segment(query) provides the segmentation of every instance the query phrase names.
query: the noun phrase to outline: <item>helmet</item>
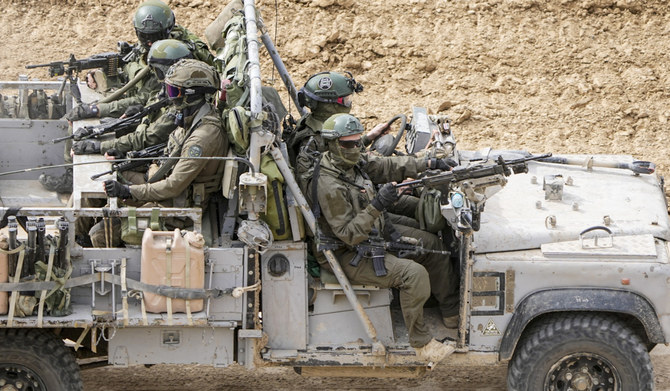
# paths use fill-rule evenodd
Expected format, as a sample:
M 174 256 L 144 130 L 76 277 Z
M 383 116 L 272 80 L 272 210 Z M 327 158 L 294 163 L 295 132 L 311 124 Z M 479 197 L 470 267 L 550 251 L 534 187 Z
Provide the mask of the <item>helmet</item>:
M 363 133 L 364 129 L 362 125 L 358 119 L 350 114 L 340 113 L 330 116 L 324 123 L 321 132 L 321 136 L 325 139 L 332 140 L 347 136 Z
M 170 66 L 182 59 L 192 59 L 193 55 L 188 46 L 184 43 L 178 40 L 170 39 L 166 39 L 153 43 L 148 53 L 147 61 L 155 73 L 159 81 L 163 81 Z
M 319 102 L 326 103 L 333 103 L 348 107 L 351 106 L 351 96 L 354 92 L 358 93 L 363 91 L 363 86 L 355 80 L 350 72 L 346 72 L 346 75 L 335 72 L 321 72 L 310 77 L 298 93 L 299 105 L 309 107 L 312 111 L 316 108 Z
M 220 83 L 220 77 L 214 68 L 206 63 L 195 59 L 182 59 L 168 69 L 164 80 L 167 95 L 171 100 L 176 101 L 180 100 L 187 105 L 198 101 L 207 94 L 213 94 L 219 89 Z
M 134 25 L 137 36 L 141 44 L 145 47 L 150 47 L 153 42 L 168 38 L 170 32 L 173 28 L 175 24 L 175 18 L 174 14 L 168 5 L 159 0 L 148 0 L 141 4 L 136 11 L 133 20 Z

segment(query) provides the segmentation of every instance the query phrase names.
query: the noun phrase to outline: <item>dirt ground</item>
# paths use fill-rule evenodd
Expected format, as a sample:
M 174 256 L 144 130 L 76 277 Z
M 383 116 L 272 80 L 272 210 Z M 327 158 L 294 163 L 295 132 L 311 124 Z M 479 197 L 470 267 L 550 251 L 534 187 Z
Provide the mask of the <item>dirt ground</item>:
M 638 159 L 654 161 L 663 175 L 670 173 L 670 158 L 667 154 L 670 86 L 670 6 L 666 0 L 366 0 L 260 0 L 260 5 L 265 23 L 298 87 L 312 74 L 323 70 L 350 70 L 366 88 L 355 100 L 353 111 L 368 127 L 400 113 L 410 114 L 413 106 L 427 107 L 430 111 L 450 114 L 460 149 L 524 149 L 532 152 L 630 154 Z M 0 80 L 16 80 L 19 74 L 47 80 L 46 69 L 24 70 L 26 64 L 65 60 L 71 52 L 78 57 L 114 50 L 118 40 L 134 41 L 130 18 L 139 1 L 119 0 L 0 0 L 0 48 Z M 505 368 L 441 368 L 421 379 L 395 381 L 302 379 L 289 370 L 271 369 L 251 375 L 241 368 L 221 369 L 157 366 L 127 370 L 104 368 L 84 372 L 86 388 L 102 390 L 133 389 L 292 389 L 296 388 L 345 389 L 504 389 Z M 170 0 L 178 23 L 203 36 L 204 30 L 226 4 L 207 0 Z M 670 389 L 670 356 L 654 356 L 658 389 Z M 284 91 L 266 55 L 262 52 L 264 82 Z

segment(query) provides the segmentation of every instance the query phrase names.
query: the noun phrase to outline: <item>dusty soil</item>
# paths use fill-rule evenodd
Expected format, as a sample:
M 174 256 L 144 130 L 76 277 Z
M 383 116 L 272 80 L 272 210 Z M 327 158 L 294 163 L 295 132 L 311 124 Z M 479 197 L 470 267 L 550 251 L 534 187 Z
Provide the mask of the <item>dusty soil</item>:
M 355 100 L 353 112 L 369 126 L 400 113 L 411 114 L 412 105 L 451 115 L 461 149 L 476 149 L 484 147 L 524 149 L 534 152 L 597 153 L 623 153 L 657 163 L 661 175 L 670 172 L 670 159 L 667 154 L 670 86 L 669 63 L 666 59 L 670 52 L 670 5 L 664 0 L 431 0 L 276 0 L 259 0 L 269 30 L 297 86 L 302 85 L 311 74 L 324 70 L 351 70 L 366 88 Z M 0 48 L 0 80 L 15 80 L 20 73 L 46 80 L 46 70 L 24 70 L 23 65 L 66 59 L 71 52 L 80 57 L 115 49 L 117 40 L 135 40 L 130 18 L 139 1 L 119 0 L 82 0 L 18 1 L 0 0 Z M 84 372 L 86 389 L 112 390 L 123 389 L 283 389 L 306 388 L 337 389 L 426 389 L 439 388 L 493 390 L 504 389 L 504 368 L 442 368 L 419 380 L 375 381 L 302 379 L 289 370 L 269 369 L 251 375 L 241 368 L 222 370 L 208 368 L 158 366 L 150 368 L 98 369 Z M 200 0 L 171 0 L 178 22 L 200 35 L 226 3 Z M 670 388 L 670 361 L 664 356 L 655 356 L 658 389 Z M 263 54 L 264 82 L 283 90 L 276 73 L 271 72 L 269 59 Z
M 82 371 L 85 389 L 100 391 L 140 390 L 160 390 L 164 391 L 191 390 L 207 391 L 224 390 L 275 390 L 282 391 L 305 390 L 339 391 L 358 390 L 414 390 L 418 391 L 441 390 L 457 390 L 502 391 L 506 390 L 506 365 L 501 364 L 489 366 L 450 366 L 446 362 L 420 378 L 410 379 L 324 378 L 302 377 L 289 368 L 262 368 L 251 372 L 237 365 L 226 368 L 216 368 L 201 366 L 182 366 L 158 365 L 147 368 L 143 366 L 136 366 L 129 369 L 106 367 Z M 656 375 L 656 389 L 660 391 L 670 390 L 670 349 L 658 346 L 652 353 L 652 360 Z

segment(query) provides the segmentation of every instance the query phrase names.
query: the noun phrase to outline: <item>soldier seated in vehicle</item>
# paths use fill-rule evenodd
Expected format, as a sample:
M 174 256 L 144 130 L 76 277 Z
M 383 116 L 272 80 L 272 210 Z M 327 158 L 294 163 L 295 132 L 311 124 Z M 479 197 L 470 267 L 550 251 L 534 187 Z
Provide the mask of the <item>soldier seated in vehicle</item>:
M 114 180 L 105 181 L 104 186 L 106 194 L 110 197 L 118 197 L 132 204 L 142 204 L 148 202 L 156 202 L 165 207 L 201 207 L 205 209 L 212 194 L 220 189 L 224 164 L 222 160 L 197 159 L 203 157 L 223 157 L 228 147 L 228 142 L 215 107 L 211 102 L 220 85 L 219 75 L 214 68 L 203 62 L 192 59 L 185 59 L 170 67 L 165 78 L 166 92 L 177 112 L 178 127 L 170 136 L 167 149 L 167 156 L 181 159 L 163 160 L 161 165 L 149 169 L 147 182 L 142 184 L 126 185 Z M 97 247 L 105 247 L 105 224 L 101 222 L 91 228 L 90 235 L 93 245 Z M 121 246 L 121 219 L 112 219 L 112 246 Z M 184 228 L 183 223 L 176 219 L 170 219 L 168 228 Z
M 312 205 L 323 237 L 337 238 L 347 246 L 334 251 L 346 275 L 354 283 L 400 289 L 400 300 L 404 319 L 409 332 L 411 346 L 416 348 L 418 357 L 431 361 L 439 361 L 453 351 L 453 347 L 441 344 L 432 338 L 423 319 L 423 306 L 432 291 L 447 311 L 458 310 L 458 301 L 449 302 L 454 296 L 455 283 L 448 258 L 439 254 L 421 255 L 412 260 L 399 258 L 389 253 L 384 254 L 383 268 L 375 267 L 371 259 L 365 259 L 356 266 L 348 262 L 355 257 L 357 246 L 370 238 L 372 230 L 388 236 L 390 231 L 383 217 L 385 211 L 398 200 L 398 193 L 392 183 L 387 183 L 377 192 L 372 182 L 401 181 L 408 177 L 414 177 L 428 168 L 426 160 L 412 157 L 380 157 L 361 154 L 361 135 L 363 128 L 357 118 L 347 114 L 336 114 L 325 121 L 321 133 L 327 148 L 315 169 L 314 180 L 317 201 Z M 429 238 L 409 227 L 399 228 L 401 235 Z M 435 243 L 423 243 L 429 246 L 440 246 L 439 240 Z M 449 168 L 446 162 L 442 161 L 440 168 Z M 443 315 L 450 316 L 451 312 Z
M 175 39 L 186 44 L 193 53 L 194 58 L 204 61 L 210 65 L 214 65 L 214 58 L 207 45 L 194 34 L 183 27 L 175 24 L 175 16 L 169 6 L 159 0 L 148 0 L 140 5 L 134 14 L 133 23 L 140 45 L 134 58 L 123 66 L 124 73 L 130 81 L 135 79 L 147 65 L 147 56 L 152 44 L 160 40 L 168 39 Z M 160 92 L 161 84 L 153 73 L 149 72 L 144 76 L 139 78 L 135 83 L 121 98 L 105 103 L 84 103 L 75 107 L 64 116 L 70 123 L 69 131 L 72 135 L 72 122 L 80 119 L 94 118 L 130 116 L 133 110 L 132 106 L 145 106 L 150 99 Z M 72 169 L 69 168 L 64 176 L 41 175 L 39 181 L 47 190 L 61 192 L 72 192 Z M 71 153 L 72 141 L 68 140 L 65 144 L 64 158 L 66 163 L 72 163 Z M 102 80 L 95 80 L 91 77 L 96 73 L 88 73 L 87 78 L 89 86 L 94 89 L 100 84 L 104 84 Z

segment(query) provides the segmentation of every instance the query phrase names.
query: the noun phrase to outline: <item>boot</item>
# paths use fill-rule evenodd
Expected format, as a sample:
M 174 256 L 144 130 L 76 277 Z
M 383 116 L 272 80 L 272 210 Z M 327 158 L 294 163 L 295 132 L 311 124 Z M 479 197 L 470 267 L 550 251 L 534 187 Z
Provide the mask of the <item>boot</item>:
M 422 360 L 436 364 L 440 362 L 449 355 L 455 351 L 455 346 L 451 344 L 447 345 L 448 344 L 441 343 L 434 339 L 430 339 L 432 340 L 424 346 L 420 348 L 415 348 L 417 356 L 420 360 Z
M 453 315 L 455 316 L 443 317 L 442 319 L 444 326 L 449 329 L 454 329 L 458 327 L 459 323 L 459 316 L 457 315 Z
M 61 176 L 56 176 L 41 174 L 39 178 L 39 182 L 41 183 L 44 188 L 50 191 L 55 191 L 59 193 L 71 193 L 73 185 L 72 172 L 72 168 L 67 168 L 65 174 Z

